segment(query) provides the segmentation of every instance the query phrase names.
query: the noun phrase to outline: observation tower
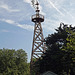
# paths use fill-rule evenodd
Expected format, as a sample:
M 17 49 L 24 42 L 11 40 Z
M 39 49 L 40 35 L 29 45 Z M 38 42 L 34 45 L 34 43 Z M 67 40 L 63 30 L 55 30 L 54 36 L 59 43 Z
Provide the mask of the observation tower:
M 38 13 L 40 12 L 39 7 L 39 3 L 38 2 L 34 5 L 36 5 L 36 14 L 34 15 L 32 15 L 31 19 L 32 17 L 32 22 L 34 22 L 35 23 L 34 30 L 33 42 L 32 47 L 31 60 L 31 69 L 32 71 L 32 67 L 37 60 L 38 59 L 39 59 L 44 52 L 45 50 L 44 40 L 43 33 L 42 29 L 41 22 L 44 22 L 44 16 Z

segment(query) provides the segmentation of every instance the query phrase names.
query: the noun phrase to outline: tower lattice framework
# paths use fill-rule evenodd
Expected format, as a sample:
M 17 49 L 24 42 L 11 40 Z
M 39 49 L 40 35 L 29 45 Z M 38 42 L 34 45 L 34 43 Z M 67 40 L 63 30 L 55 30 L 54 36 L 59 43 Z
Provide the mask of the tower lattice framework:
M 44 16 L 38 13 L 40 12 L 39 7 L 38 8 L 39 3 L 37 1 L 36 6 L 37 6 L 36 9 L 36 14 L 34 15 L 32 15 L 32 22 L 34 22 L 35 23 L 34 30 L 33 43 L 32 48 L 31 61 L 31 66 L 33 66 L 34 60 L 40 58 L 43 53 L 44 53 L 45 49 L 44 40 L 43 33 L 41 25 L 41 22 L 44 22 Z

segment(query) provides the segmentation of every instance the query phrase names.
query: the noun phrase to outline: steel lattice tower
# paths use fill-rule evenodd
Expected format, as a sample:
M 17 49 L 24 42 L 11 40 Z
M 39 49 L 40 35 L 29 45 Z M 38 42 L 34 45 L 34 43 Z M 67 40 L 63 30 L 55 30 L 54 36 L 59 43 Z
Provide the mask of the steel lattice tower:
M 35 61 L 33 60 L 40 58 L 42 54 L 43 54 L 45 50 L 44 41 L 43 33 L 41 25 L 41 22 L 44 22 L 44 16 L 38 13 L 40 12 L 39 7 L 38 8 L 39 3 L 37 1 L 36 6 L 37 6 L 36 9 L 36 14 L 34 15 L 32 15 L 32 22 L 34 22 L 35 23 L 34 30 L 33 43 L 32 48 L 31 61 L 31 66 L 33 66 L 33 64 Z

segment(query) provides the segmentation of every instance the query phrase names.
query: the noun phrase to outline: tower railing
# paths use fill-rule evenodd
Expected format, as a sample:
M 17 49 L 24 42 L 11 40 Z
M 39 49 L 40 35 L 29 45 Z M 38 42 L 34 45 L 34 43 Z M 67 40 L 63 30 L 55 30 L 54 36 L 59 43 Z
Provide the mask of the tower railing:
M 32 17 L 32 19 L 36 18 L 40 18 L 44 19 L 44 16 L 40 14 L 39 15 L 38 14 L 32 15 L 31 19 Z

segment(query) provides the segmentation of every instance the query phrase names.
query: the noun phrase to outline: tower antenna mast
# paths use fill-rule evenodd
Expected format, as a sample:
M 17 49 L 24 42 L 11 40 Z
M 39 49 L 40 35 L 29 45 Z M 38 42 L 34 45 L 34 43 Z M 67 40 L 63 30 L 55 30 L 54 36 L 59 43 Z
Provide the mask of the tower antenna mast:
M 34 8 L 36 9 L 36 3 L 39 1 L 35 0 L 33 0 L 31 1 Z

